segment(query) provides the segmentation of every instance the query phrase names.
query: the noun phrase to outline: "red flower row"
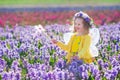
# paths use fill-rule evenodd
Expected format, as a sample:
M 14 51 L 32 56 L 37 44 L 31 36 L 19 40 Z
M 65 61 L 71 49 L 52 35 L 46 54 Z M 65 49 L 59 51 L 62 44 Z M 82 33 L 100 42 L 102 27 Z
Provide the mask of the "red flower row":
M 22 25 L 33 25 L 40 24 L 44 25 L 57 23 L 62 24 L 67 24 L 67 23 L 71 24 L 72 22 L 73 15 L 77 12 L 75 11 L 67 11 L 57 12 L 59 11 L 53 12 L 46 11 L 43 11 L 39 12 L 0 12 L 0 26 L 6 26 L 4 25 L 9 24 L 13 26 L 17 24 Z M 97 10 L 99 11 L 95 10 L 86 10 L 88 11 L 84 11 L 93 18 L 95 24 L 97 25 L 101 25 L 111 23 L 115 23 L 120 22 L 120 10 Z

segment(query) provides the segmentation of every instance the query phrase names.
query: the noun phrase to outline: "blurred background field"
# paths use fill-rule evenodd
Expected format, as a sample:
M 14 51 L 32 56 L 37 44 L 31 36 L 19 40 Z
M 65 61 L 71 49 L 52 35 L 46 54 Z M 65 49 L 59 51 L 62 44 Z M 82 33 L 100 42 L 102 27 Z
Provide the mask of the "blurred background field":
M 67 23 L 72 24 L 72 16 L 73 16 L 75 12 L 82 10 L 88 13 L 94 20 L 97 25 L 102 25 L 108 23 L 115 23 L 120 21 L 120 15 L 119 17 L 120 12 L 120 8 L 119 3 L 120 5 L 120 0 L 62 0 L 64 1 L 58 0 L 45 0 L 47 1 L 41 0 L 6 0 L 0 0 L 0 24 L 3 25 L 10 23 L 8 24 L 13 25 L 17 24 L 24 25 L 30 25 L 41 24 L 43 25 L 56 23 L 65 24 Z M 114 13 L 114 16 L 111 14 L 108 13 Z M 9 17 L 6 17 L 7 16 Z
M 61 0 L 63 1 L 59 0 L 45 0 L 47 1 L 41 0 L 0 0 L 0 6 L 6 6 L 4 5 L 11 6 L 15 5 L 18 6 L 28 6 L 26 5 L 35 6 L 55 6 L 53 5 L 60 6 L 62 5 L 67 6 L 84 6 L 88 5 L 92 6 L 105 5 L 119 5 L 120 4 L 120 0 Z

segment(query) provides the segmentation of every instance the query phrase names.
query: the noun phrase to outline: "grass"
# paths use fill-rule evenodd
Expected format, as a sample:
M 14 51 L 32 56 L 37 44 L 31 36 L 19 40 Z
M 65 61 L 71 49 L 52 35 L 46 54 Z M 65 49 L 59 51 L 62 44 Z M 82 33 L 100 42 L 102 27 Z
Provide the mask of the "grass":
M 89 6 L 89 4 L 94 5 L 102 4 L 100 5 L 105 4 L 119 4 L 120 2 L 120 0 L 0 0 L 0 4 L 1 6 L 4 5 L 77 5 L 75 4 L 80 5 L 88 4 Z

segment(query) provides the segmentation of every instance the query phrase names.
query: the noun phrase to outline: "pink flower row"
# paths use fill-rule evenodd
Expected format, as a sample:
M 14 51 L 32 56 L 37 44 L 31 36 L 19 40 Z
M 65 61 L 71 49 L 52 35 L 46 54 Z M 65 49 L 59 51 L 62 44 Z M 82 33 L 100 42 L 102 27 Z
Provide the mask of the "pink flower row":
M 0 26 L 4 27 L 7 24 L 9 24 L 13 26 L 17 24 L 22 25 L 33 25 L 40 24 L 44 25 L 57 23 L 62 24 L 72 24 L 72 19 L 74 15 L 77 12 L 75 11 L 65 11 L 57 12 L 59 11 L 53 12 L 46 11 L 43 11 L 39 12 L 0 12 Z M 105 24 L 114 23 L 120 22 L 120 10 L 86 10 L 88 11 L 83 11 L 85 12 L 93 18 L 95 24 L 97 25 L 101 25 Z

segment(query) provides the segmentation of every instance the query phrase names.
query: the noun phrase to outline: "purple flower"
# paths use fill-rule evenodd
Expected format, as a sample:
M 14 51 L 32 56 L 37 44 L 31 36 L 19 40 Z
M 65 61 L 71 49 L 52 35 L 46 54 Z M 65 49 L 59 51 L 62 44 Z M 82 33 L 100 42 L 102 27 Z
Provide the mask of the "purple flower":
M 101 80 L 101 77 L 98 73 L 96 77 L 95 75 L 95 80 Z
M 90 22 L 90 18 L 86 17 L 85 20 L 85 21 L 89 23 Z
M 106 72 L 104 75 L 106 78 L 106 79 L 110 80 L 111 78 L 111 74 L 110 74 Z
M 116 77 L 118 74 L 118 70 L 115 68 L 113 68 L 112 71 L 113 76 Z
M 86 66 L 80 65 L 78 68 L 79 72 L 84 72 L 86 70 L 85 67 Z
M 103 64 L 103 60 L 99 59 L 98 62 L 98 63 L 101 67 Z
M 49 79 L 52 79 L 53 74 L 50 72 L 47 73 Z
M 66 56 L 66 52 L 64 51 L 62 51 L 60 55 L 62 56 Z
M 62 69 L 63 68 L 65 67 L 65 61 L 63 59 L 59 59 L 56 65 L 57 67 Z
M 118 61 L 114 58 L 113 59 L 111 62 L 111 63 L 113 67 L 118 66 L 119 66 L 119 65 Z
M 118 59 L 120 62 L 120 54 L 118 54 Z
M 47 74 L 45 73 L 43 74 L 42 75 L 42 79 L 44 80 L 48 80 L 49 79 Z
M 16 71 L 17 69 L 18 71 L 19 62 L 17 61 L 13 61 L 11 68 L 12 69 Z
M 41 65 L 41 69 L 42 71 L 46 71 L 46 65 L 42 64 L 44 65 Z
M 35 73 L 33 72 L 31 72 L 31 76 L 35 77 Z
M 15 78 L 16 76 L 16 80 L 21 80 L 21 78 L 20 73 L 16 73 Z
M 6 69 L 6 64 L 5 60 L 4 60 L 0 58 L 0 71 L 1 69 L 0 74 L 4 69 L 5 67 Z
M 8 76 L 9 78 L 8 74 L 9 73 L 3 73 L 2 75 L 2 79 L 4 80 L 8 80 L 9 79 Z
M 3 55 L 3 51 L 4 50 L 0 49 L 0 57 L 4 56 Z
M 63 71 L 59 71 L 57 74 L 57 76 L 56 76 L 58 80 L 62 80 L 64 78 L 63 75 L 64 77 L 64 72 Z
M 9 74 L 10 80 L 12 80 L 14 78 L 14 74 L 16 73 L 10 72 L 10 76 Z
M 42 75 L 40 71 L 39 70 L 36 74 L 36 76 L 40 76 L 39 77 Z
M 108 68 L 109 66 L 109 64 L 107 62 L 103 64 L 104 68 Z
M 89 78 L 87 71 L 83 72 L 82 73 L 82 78 L 86 80 Z
M 66 73 L 64 73 L 64 78 L 67 79 L 68 79 L 68 74 Z
M 77 62 L 74 61 L 70 63 L 72 64 L 69 65 L 69 69 L 70 71 L 74 71 L 75 68 L 76 70 L 78 66 Z
M 96 69 L 94 69 L 92 74 L 95 76 L 100 72 Z

